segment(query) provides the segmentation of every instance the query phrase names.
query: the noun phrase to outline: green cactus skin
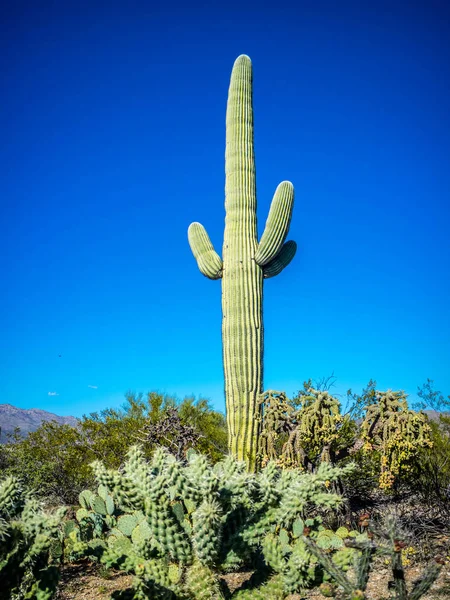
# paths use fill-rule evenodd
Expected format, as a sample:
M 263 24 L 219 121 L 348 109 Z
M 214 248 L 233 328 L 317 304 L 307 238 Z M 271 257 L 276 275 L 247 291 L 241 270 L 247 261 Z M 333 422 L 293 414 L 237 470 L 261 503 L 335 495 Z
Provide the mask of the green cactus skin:
M 200 506 L 193 514 L 193 545 L 197 556 L 200 563 L 207 565 L 214 564 L 218 553 L 219 540 L 221 535 L 221 509 L 220 504 L 216 501 L 205 501 Z
M 126 537 L 131 537 L 134 528 L 138 525 L 136 517 L 130 514 L 128 515 L 123 515 L 118 518 L 117 523 L 117 529 L 123 533 Z
M 283 551 L 282 544 L 278 536 L 270 533 L 263 539 L 262 546 L 265 562 L 276 572 L 282 572 L 284 568 L 285 564 L 284 556 Z
M 286 181 L 281 183 L 276 190 L 263 234 L 259 243 L 257 237 L 255 164 L 253 139 L 252 66 L 248 56 L 240 55 L 234 63 L 229 90 L 226 121 L 226 167 L 225 204 L 226 212 L 223 251 L 223 261 L 215 251 L 207 233 L 201 223 L 191 223 L 188 233 L 190 246 L 202 274 L 211 279 L 222 279 L 222 335 L 229 450 L 237 459 L 246 461 L 250 470 L 255 469 L 258 433 L 258 398 L 263 386 L 263 319 L 262 306 L 264 278 L 273 277 L 282 271 L 292 259 L 297 248 L 294 241 L 284 243 L 288 232 L 293 208 L 294 193 L 292 184 Z
M 14 598 L 26 598 L 32 600 L 49 600 L 54 597 L 59 579 L 59 567 L 62 554 L 60 535 L 63 529 L 63 518 L 66 512 L 65 507 L 51 513 L 44 511 L 39 502 L 24 491 L 17 477 L 8 477 L 0 482 L 0 600 L 10 600 Z M 74 521 L 66 529 L 75 529 Z
M 323 510 L 335 510 L 340 504 L 341 498 L 327 489 L 326 483 L 342 476 L 351 466 L 342 469 L 323 463 L 314 475 L 297 470 L 283 470 L 272 461 L 256 473 L 249 473 L 244 462 L 229 456 L 213 466 L 205 457 L 191 452 L 186 465 L 177 461 L 170 455 L 157 452 L 148 464 L 138 447 L 129 449 L 127 462 L 119 472 L 106 472 L 98 462 L 94 464 L 97 480 L 116 501 L 125 494 L 144 509 L 118 517 L 116 528 L 104 532 L 106 545 L 95 547 L 95 552 L 102 550 L 101 560 L 104 564 L 115 565 L 135 574 L 137 578 L 133 584 L 135 596 L 143 599 L 163 597 L 183 598 L 220 598 L 218 585 L 221 574 L 259 561 L 262 567 L 257 576 L 246 582 L 241 589 L 233 591 L 232 598 L 249 598 L 280 599 L 324 578 L 324 571 L 318 561 L 308 550 L 300 537 L 306 524 L 311 530 L 311 535 L 320 533 L 320 517 L 300 519 L 310 508 L 319 507 Z M 177 564 L 180 575 L 176 581 L 165 579 L 168 564 Z M 134 518 L 139 524 L 128 535 Z M 268 581 L 269 569 L 276 572 Z M 84 547 L 90 557 L 94 550 Z M 353 558 L 354 549 L 346 561 Z M 232 597 L 224 587 L 226 597 Z M 147 585 L 147 592 L 139 595 Z
M 89 511 L 85 508 L 81 508 L 76 511 L 76 518 L 78 522 L 80 522 L 84 519 L 88 518 L 91 511 Z
M 196 561 L 187 571 L 186 582 L 191 596 L 195 600 L 223 600 L 225 599 L 220 587 L 217 576 L 209 569 L 204 565 Z
M 265 584 L 256 589 L 241 591 L 237 592 L 233 597 L 237 600 L 283 600 L 286 596 L 284 589 L 284 585 L 281 576 L 275 575 Z
M 109 513 L 108 512 L 106 508 L 106 503 L 102 498 L 98 496 L 94 496 L 94 497 L 91 503 L 92 510 L 96 513 L 100 515 L 105 516 Z
M 114 536 L 110 536 L 108 539 L 108 543 L 109 547 L 113 549 L 115 552 L 120 553 L 127 554 L 132 548 L 132 541 L 127 537 L 122 534 L 122 535 L 118 537 Z
M 92 508 L 91 504 L 95 496 L 95 495 L 92 491 L 88 490 L 83 490 L 79 495 L 79 502 L 81 507 L 85 509 L 89 510 Z
M 149 525 L 145 520 L 136 526 L 133 530 L 131 536 L 132 542 L 136 544 L 141 542 L 145 540 L 150 540 L 152 536 L 151 531 Z
M 316 542 L 318 546 L 322 549 L 337 549 L 342 548 L 344 544 L 342 539 L 331 530 L 324 530 L 318 533 Z

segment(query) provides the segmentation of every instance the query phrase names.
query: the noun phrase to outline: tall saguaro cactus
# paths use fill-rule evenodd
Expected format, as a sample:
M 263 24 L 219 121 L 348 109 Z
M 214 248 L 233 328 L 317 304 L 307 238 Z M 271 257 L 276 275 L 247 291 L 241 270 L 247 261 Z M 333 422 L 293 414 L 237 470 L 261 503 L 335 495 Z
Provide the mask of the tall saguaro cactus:
M 286 181 L 279 184 L 274 196 L 264 232 L 259 243 L 257 236 L 255 161 L 254 157 L 252 91 L 252 66 L 248 56 L 242 55 L 236 59 L 232 71 L 228 97 L 226 121 L 226 165 L 225 206 L 226 212 L 223 251 L 223 261 L 217 254 L 204 227 L 199 223 L 191 223 L 188 232 L 189 243 L 202 274 L 211 279 L 222 279 L 222 331 L 226 405 L 229 442 L 229 450 L 238 459 L 246 461 L 250 469 L 254 469 L 257 447 L 258 425 L 255 417 L 258 410 L 258 396 L 262 392 L 263 370 L 263 316 L 262 312 L 263 280 L 278 274 L 289 264 L 296 252 L 296 243 L 292 241 L 285 242 L 291 219 L 294 196 L 293 185 Z

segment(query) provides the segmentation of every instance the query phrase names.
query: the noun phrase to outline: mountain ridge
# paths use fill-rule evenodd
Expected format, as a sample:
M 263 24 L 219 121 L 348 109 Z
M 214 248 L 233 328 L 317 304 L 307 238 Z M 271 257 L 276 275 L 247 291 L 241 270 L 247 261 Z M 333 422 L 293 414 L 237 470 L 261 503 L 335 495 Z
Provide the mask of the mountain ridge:
M 29 433 L 36 430 L 43 422 L 54 421 L 60 424 L 65 424 L 76 427 L 80 420 L 72 416 L 61 416 L 38 408 L 24 409 L 16 407 L 7 403 L 5 404 L 0 404 L 0 443 L 7 443 L 7 434 L 14 432 L 15 428 L 20 427 L 20 434 L 24 437 Z

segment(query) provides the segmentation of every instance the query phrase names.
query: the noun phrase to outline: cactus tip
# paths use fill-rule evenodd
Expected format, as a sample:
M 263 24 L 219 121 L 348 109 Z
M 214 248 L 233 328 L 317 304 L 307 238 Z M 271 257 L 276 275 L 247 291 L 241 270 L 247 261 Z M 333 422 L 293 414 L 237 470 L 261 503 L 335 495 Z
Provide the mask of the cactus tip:
M 293 190 L 294 188 L 292 182 L 285 180 L 280 183 L 279 186 L 281 186 L 289 188 Z
M 234 64 L 235 66 L 242 63 L 247 63 L 251 65 L 251 60 L 249 56 L 245 54 L 241 54 L 241 55 L 237 57 Z

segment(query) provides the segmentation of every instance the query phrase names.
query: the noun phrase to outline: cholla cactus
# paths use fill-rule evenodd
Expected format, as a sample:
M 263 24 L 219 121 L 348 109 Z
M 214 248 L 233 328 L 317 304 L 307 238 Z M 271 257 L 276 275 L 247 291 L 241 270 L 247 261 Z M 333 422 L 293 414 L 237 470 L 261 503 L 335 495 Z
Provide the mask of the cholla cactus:
M 409 469 L 411 461 L 417 456 L 420 449 L 432 446 L 430 435 L 431 429 L 427 422 L 427 418 L 425 414 L 408 409 L 407 396 L 403 391 L 395 392 L 389 390 L 385 392 L 375 392 L 375 402 L 366 408 L 366 413 L 362 426 L 363 451 L 371 453 L 375 451 L 380 453 L 381 470 L 379 483 L 382 490 L 391 488 L 400 471 Z
M 362 550 L 355 562 L 354 577 L 350 578 L 335 560 L 331 560 L 318 543 L 309 537 L 303 537 L 304 541 L 311 553 L 316 556 L 324 568 L 338 587 L 329 586 L 322 589 L 322 593 L 327 596 L 335 596 L 340 589 L 339 597 L 348 600 L 366 600 L 365 593 L 375 555 L 389 556 L 392 570 L 392 586 L 395 591 L 395 600 L 418 600 L 428 591 L 439 576 L 441 566 L 436 563 L 430 565 L 409 591 L 406 585 L 402 561 L 402 549 L 405 545 L 401 540 L 401 533 L 394 518 L 389 517 L 384 531 L 375 531 L 377 542 L 367 540 L 362 542 L 347 540 L 348 546 Z
M 270 460 L 279 460 L 280 456 L 280 440 L 284 434 L 290 433 L 293 429 L 293 418 L 294 408 L 287 402 L 286 393 L 272 390 L 268 390 L 261 394 L 258 402 L 259 406 L 258 415 L 259 429 L 258 450 L 257 459 L 261 465 L 265 465 Z
M 301 408 L 295 409 L 288 401 L 284 392 L 266 391 L 260 396 L 261 412 L 259 419 L 260 425 L 259 450 L 258 456 L 263 465 L 268 459 L 277 460 L 280 465 L 300 467 L 304 469 L 313 470 L 322 462 L 334 462 L 341 442 L 346 442 L 342 433 L 344 426 L 349 424 L 349 419 L 341 414 L 339 401 L 326 391 L 315 390 L 308 381 L 296 399 Z
M 351 564 L 353 556 L 343 555 L 339 535 L 323 529 L 319 516 L 309 517 L 310 512 L 335 510 L 342 502 L 341 497 L 329 491 L 328 484 L 342 475 L 343 470 L 323 463 L 315 474 L 304 473 L 295 469 L 284 471 L 271 461 L 257 474 L 249 473 L 244 462 L 239 462 L 230 456 L 212 467 L 204 457 L 191 452 L 186 466 L 159 449 L 148 464 L 138 447 L 133 447 L 121 472 L 107 471 L 99 462 L 93 465 L 99 485 L 105 486 L 118 504 L 125 500 L 131 512 L 119 517 L 116 526 L 105 534 L 101 561 L 136 574 L 141 598 L 219 598 L 224 584 L 220 580 L 220 574 L 254 561 L 261 553 L 267 569 L 274 571 L 274 577 L 261 588 L 255 582 L 232 596 L 238 598 L 252 597 L 281 598 L 324 577 L 324 572 L 319 562 L 306 547 L 301 537 L 305 527 L 309 527 L 312 535 L 324 540 L 330 535 L 329 551 L 343 563 Z M 91 507 L 95 500 L 89 497 Z
M 229 90 L 226 120 L 226 164 L 225 207 L 226 211 L 223 250 L 223 261 L 217 254 L 204 227 L 199 223 L 191 223 L 188 233 L 190 246 L 202 274 L 211 279 L 222 279 L 222 332 L 227 418 L 230 452 L 240 460 L 245 460 L 250 468 L 254 468 L 256 459 L 258 427 L 256 422 L 258 397 L 262 390 L 263 370 L 263 316 L 262 307 L 264 279 L 278 275 L 291 261 L 296 251 L 296 244 L 292 241 L 285 242 L 289 229 L 293 207 L 294 193 L 292 184 L 287 181 L 280 183 L 275 193 L 263 235 L 258 242 L 256 211 L 256 184 L 253 140 L 252 65 L 248 56 L 244 55 L 238 57 L 233 66 Z
M 301 465 L 305 460 L 307 456 L 318 456 L 318 462 L 331 462 L 332 446 L 338 441 L 341 427 L 345 419 L 340 412 L 340 402 L 326 391 L 320 391 L 310 387 L 305 387 L 305 390 L 300 393 L 301 407 L 295 414 L 297 425 L 290 435 L 282 453 L 294 463 Z
M 66 509 L 61 508 L 53 514 L 43 511 L 39 503 L 24 493 L 18 480 L 13 477 L 7 477 L 0 484 L 0 600 L 11 600 L 11 598 L 37 600 L 50 600 L 54 595 L 59 577 L 59 528 Z

